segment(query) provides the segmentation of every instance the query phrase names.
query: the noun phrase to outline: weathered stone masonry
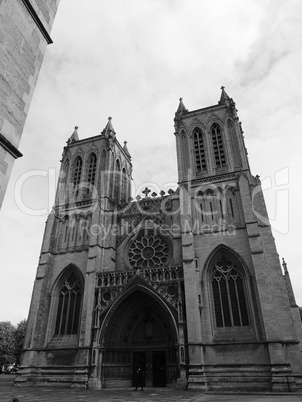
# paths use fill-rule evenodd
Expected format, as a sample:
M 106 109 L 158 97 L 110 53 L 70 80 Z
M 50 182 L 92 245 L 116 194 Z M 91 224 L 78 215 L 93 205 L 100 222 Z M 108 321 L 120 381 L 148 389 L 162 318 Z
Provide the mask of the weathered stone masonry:
M 101 135 L 79 140 L 77 126 L 64 148 L 60 175 L 54 208 L 47 221 L 33 293 L 21 366 L 15 384 L 52 384 L 65 383 L 71 386 L 114 387 L 133 386 L 137 366 L 145 372 L 145 386 L 175 386 L 195 389 L 293 391 L 301 389 L 302 367 L 300 347 L 301 324 L 286 265 L 283 274 L 269 223 L 259 177 L 251 175 L 244 142 L 243 133 L 234 102 L 223 89 L 218 104 L 193 111 L 187 110 L 181 99 L 174 118 L 179 182 L 178 190 L 156 193 L 147 188 L 133 200 L 130 196 L 132 164 L 126 141 L 123 146 L 118 141 L 110 118 Z
M 46 0 L 42 1 L 26 0 L 0 0 L 0 7 L 0 209 L 2 204 L 14 161 L 23 155 L 18 148 L 33 94 L 47 45 L 53 42 L 49 36 L 60 0 Z

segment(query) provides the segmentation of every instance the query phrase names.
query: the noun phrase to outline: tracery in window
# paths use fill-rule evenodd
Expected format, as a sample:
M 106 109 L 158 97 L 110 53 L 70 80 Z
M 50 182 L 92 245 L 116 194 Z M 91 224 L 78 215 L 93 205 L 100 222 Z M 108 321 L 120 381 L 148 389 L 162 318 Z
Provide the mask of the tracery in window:
M 55 335 L 70 335 L 78 333 L 80 317 L 81 301 L 82 296 L 81 293 L 81 286 L 79 281 L 73 272 L 69 274 L 59 291 L 59 298 L 56 321 L 55 330 Z
M 196 127 L 193 132 L 194 148 L 195 160 L 197 173 L 203 171 L 207 169 L 204 144 L 202 132 L 200 128 Z
M 222 255 L 215 264 L 213 272 L 211 276 L 211 280 L 213 296 L 216 326 L 221 327 L 248 326 L 249 322 L 244 283 L 244 279 L 242 274 L 234 262 L 228 256 Z
M 212 142 L 213 143 L 214 155 L 216 167 L 221 168 L 225 166 L 226 166 L 226 160 L 225 153 L 222 136 L 221 130 L 220 126 L 216 123 L 214 123 L 211 128 Z
M 156 234 L 147 234 L 141 233 L 133 240 L 129 248 L 128 257 L 130 265 L 134 268 L 152 268 L 161 266 L 166 264 L 168 260 L 169 256 L 169 247 L 168 243 L 164 237 Z

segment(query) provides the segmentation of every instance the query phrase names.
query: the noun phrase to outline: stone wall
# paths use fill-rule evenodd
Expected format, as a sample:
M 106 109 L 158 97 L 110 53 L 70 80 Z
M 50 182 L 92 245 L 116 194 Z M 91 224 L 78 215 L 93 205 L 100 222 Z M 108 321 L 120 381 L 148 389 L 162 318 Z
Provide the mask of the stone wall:
M 38 1 L 18 0 L 14 1 L 2 0 L 0 4 L 0 135 L 0 208 L 2 203 L 13 165 L 15 159 L 23 155 L 18 150 L 22 133 L 45 52 L 48 43 L 52 43 L 49 33 L 53 24 L 56 13 L 60 0 L 46 0 L 42 2 Z

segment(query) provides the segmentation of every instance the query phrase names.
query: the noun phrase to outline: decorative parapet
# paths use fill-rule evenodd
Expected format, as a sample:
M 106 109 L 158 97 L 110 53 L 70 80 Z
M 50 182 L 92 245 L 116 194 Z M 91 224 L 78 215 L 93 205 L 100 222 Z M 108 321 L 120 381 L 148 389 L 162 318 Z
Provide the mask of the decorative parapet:
M 98 299 L 97 306 L 99 310 L 103 310 L 109 306 L 135 277 L 140 277 L 147 283 L 153 287 L 155 291 L 161 295 L 164 299 L 174 307 L 178 309 L 179 308 L 178 303 L 182 303 L 183 285 L 183 268 L 179 266 L 177 267 L 161 267 L 141 270 L 121 271 L 111 271 L 98 273 L 96 281 L 96 287 L 98 291 Z
M 136 201 L 129 202 L 128 204 L 118 206 L 117 217 L 117 224 L 124 228 L 120 233 L 125 233 L 117 237 L 117 246 L 121 244 L 131 231 L 136 227 L 145 219 L 149 220 L 153 220 L 157 225 L 162 225 L 165 221 L 165 216 L 171 214 L 172 208 L 172 200 L 171 195 L 163 196 L 154 198 L 146 197 L 142 199 L 140 198 Z
M 198 184 L 208 183 L 217 182 L 228 180 L 230 180 L 237 179 L 237 175 L 233 173 L 228 173 L 228 174 L 212 176 L 213 177 L 208 177 L 196 179 L 191 181 L 192 186 L 193 185 Z

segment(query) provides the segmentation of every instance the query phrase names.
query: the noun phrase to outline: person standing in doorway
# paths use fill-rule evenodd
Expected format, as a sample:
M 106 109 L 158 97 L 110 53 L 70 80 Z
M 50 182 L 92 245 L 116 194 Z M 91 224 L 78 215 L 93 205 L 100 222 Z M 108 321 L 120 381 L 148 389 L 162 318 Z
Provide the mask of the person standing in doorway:
M 144 374 L 142 369 L 141 368 L 137 368 L 135 372 L 135 388 L 134 390 L 136 391 L 138 387 L 141 387 L 141 391 L 143 391 L 144 381 Z

